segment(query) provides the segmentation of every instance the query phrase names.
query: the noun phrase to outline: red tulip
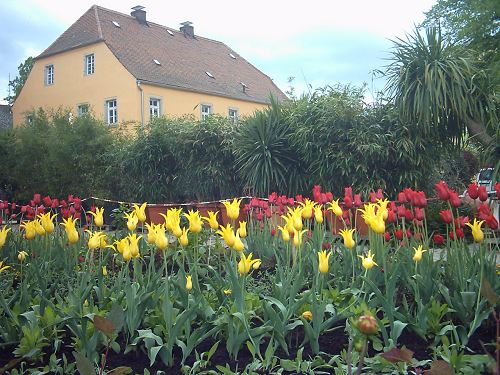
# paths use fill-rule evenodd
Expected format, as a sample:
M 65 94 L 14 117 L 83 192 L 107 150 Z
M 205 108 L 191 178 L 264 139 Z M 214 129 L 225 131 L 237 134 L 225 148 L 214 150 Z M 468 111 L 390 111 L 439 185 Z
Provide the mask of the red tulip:
M 409 221 L 413 220 L 413 213 L 411 209 L 407 209 L 405 213 L 405 217 L 407 221 Z
M 454 207 L 456 208 L 460 206 L 461 205 L 461 201 L 458 195 L 455 191 L 450 190 L 449 192 L 449 196 L 450 204 Z
M 49 207 L 51 207 L 52 203 L 52 200 L 50 196 L 46 196 L 43 198 L 43 202 L 44 206 Z
M 480 185 L 478 189 L 478 194 L 479 200 L 483 202 L 487 200 L 488 198 L 488 194 L 484 185 Z
M 398 229 L 394 231 L 394 235 L 397 240 L 401 241 L 403 238 L 403 231 L 400 229 Z
M 433 237 L 433 242 L 437 245 L 443 245 L 444 243 L 444 237 L 442 235 L 438 234 L 434 234 Z
M 326 192 L 326 202 L 331 202 L 333 199 L 334 198 L 332 193 L 330 192 Z
M 412 234 L 410 230 L 411 229 L 406 229 L 406 235 L 409 240 L 412 236 Z
M 276 234 L 276 230 L 277 229 L 273 228 L 271 230 L 271 236 L 274 236 Z
M 346 209 L 348 209 L 352 208 L 353 204 L 353 201 L 351 196 L 345 196 L 344 199 L 344 204 Z
M 422 208 L 416 207 L 415 210 L 415 218 L 419 221 L 423 221 L 425 216 L 424 214 L 424 210 Z
M 34 193 L 33 199 L 33 203 L 35 203 L 31 205 L 37 205 L 41 203 L 41 195 L 37 193 L 35 195 Z
M 407 198 L 405 193 L 404 192 L 400 192 L 399 194 L 398 192 L 398 199 L 399 203 L 405 203 L 407 202 Z
M 377 188 L 376 194 L 376 198 L 381 200 L 385 197 L 383 197 L 383 192 L 381 188 L 379 188 L 378 190 Z
M 497 182 L 494 186 L 494 190 L 496 191 L 497 199 L 500 199 L 500 182 Z
M 447 185 L 444 181 L 440 181 L 440 182 L 435 184 L 435 186 L 439 199 L 444 200 L 448 200 L 449 198 L 449 189 Z
M 377 199 L 377 194 L 374 192 L 370 192 L 369 195 L 369 199 L 371 203 L 376 203 Z
M 402 218 L 406 216 L 406 207 L 403 205 L 401 205 L 397 207 L 397 214 L 398 218 L 402 219 Z
M 443 210 L 442 212 L 441 210 L 439 214 L 444 223 L 449 224 L 451 224 L 453 219 L 452 218 L 452 214 L 450 210 Z
M 457 237 L 458 238 L 464 238 L 465 236 L 465 235 L 462 228 L 459 228 L 455 230 Z
M 499 226 L 499 224 L 495 217 L 492 215 L 490 215 L 486 218 L 485 223 L 489 228 L 493 230 L 497 230 Z
M 425 193 L 426 192 L 420 191 L 419 192 L 415 192 L 412 198 L 412 204 L 413 206 L 422 207 L 426 207 L 427 205 L 427 199 Z
M 345 187 L 344 190 L 344 196 L 346 197 L 350 197 L 352 201 L 353 196 L 352 189 L 352 187 L 348 186 L 350 187 Z
M 397 221 L 397 218 L 395 213 L 392 209 L 388 209 L 388 213 L 387 220 L 385 220 L 389 223 L 393 223 Z
M 467 192 L 470 198 L 473 199 L 477 199 L 479 195 L 478 186 L 476 183 L 472 183 L 468 185 Z
M 386 241 L 390 241 L 391 237 L 391 234 L 389 232 L 385 232 L 384 235 L 385 242 Z
M 361 197 L 361 194 L 355 194 L 354 197 L 354 206 L 357 207 L 361 207 L 363 204 Z

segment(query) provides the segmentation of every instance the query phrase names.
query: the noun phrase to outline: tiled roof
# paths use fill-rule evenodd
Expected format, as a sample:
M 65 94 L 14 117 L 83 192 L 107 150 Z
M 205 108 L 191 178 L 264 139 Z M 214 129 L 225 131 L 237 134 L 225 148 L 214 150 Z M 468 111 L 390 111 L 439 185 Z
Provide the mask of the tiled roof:
M 7 128 L 12 128 L 13 119 L 12 117 L 12 113 L 9 105 L 4 105 L 0 104 L 0 129 Z
M 192 37 L 185 36 L 183 32 L 150 22 L 142 24 L 134 17 L 94 5 L 37 58 L 40 58 L 103 40 L 123 66 L 138 80 L 163 86 L 213 94 L 255 102 L 268 103 L 270 94 L 281 100 L 286 98 L 282 91 L 275 85 L 271 79 L 223 43 L 198 36 Z M 161 65 L 156 64 L 154 60 L 158 61 Z M 119 28 L 112 22 L 118 23 Z M 206 72 L 210 72 L 212 79 Z

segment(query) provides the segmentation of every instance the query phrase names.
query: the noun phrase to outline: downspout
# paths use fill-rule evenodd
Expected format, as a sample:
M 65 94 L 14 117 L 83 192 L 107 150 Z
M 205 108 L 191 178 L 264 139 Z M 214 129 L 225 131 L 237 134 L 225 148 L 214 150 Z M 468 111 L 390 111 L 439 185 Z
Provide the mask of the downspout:
M 137 85 L 137 86 L 141 93 L 140 101 L 141 115 L 141 128 L 144 128 L 144 93 L 143 89 L 141 85 L 141 81 L 139 80 L 136 81 Z

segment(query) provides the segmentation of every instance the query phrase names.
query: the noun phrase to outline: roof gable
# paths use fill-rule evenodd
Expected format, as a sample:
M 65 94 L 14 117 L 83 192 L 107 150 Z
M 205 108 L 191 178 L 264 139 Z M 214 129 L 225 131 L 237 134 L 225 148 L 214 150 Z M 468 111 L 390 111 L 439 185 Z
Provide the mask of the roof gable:
M 151 84 L 224 96 L 249 101 L 269 103 L 270 94 L 281 100 L 286 98 L 282 91 L 273 83 L 271 79 L 223 43 L 198 36 L 189 37 L 174 29 L 150 22 L 141 23 L 134 17 L 97 6 L 93 6 L 38 57 L 43 57 L 66 50 L 103 40 L 124 67 L 137 79 Z

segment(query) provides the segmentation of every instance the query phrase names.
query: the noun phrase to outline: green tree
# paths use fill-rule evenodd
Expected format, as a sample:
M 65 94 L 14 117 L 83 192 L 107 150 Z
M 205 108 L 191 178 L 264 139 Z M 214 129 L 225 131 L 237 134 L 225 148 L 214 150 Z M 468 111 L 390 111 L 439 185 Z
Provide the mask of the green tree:
M 34 57 L 28 57 L 25 61 L 18 66 L 18 76 L 11 80 L 9 82 L 8 86 L 12 93 L 4 99 L 11 105 L 13 104 L 20 93 L 24 85 L 33 66 L 34 62 Z
M 432 138 L 445 144 L 451 140 L 459 145 L 464 134 L 468 133 L 483 146 L 491 146 L 494 142 L 494 136 L 498 129 L 498 104 L 495 98 L 496 85 L 490 71 L 481 67 L 471 50 L 445 42 L 439 28 L 427 28 L 423 36 L 418 30 L 414 35 L 409 35 L 406 40 L 399 39 L 395 40 L 390 63 L 384 73 L 388 80 L 386 91 L 398 110 L 401 121 L 412 124 L 423 136 Z

